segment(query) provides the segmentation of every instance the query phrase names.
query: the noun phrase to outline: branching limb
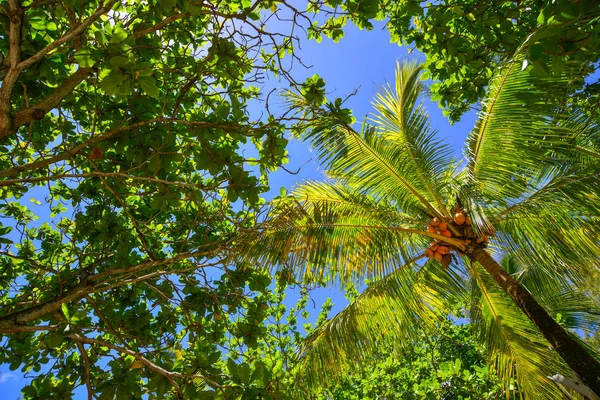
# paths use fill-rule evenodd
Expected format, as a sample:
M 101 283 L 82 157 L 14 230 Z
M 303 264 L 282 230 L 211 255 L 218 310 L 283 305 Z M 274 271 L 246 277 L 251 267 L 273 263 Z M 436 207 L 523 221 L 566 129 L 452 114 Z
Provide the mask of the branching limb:
M 84 366 L 85 372 L 84 378 L 86 386 L 88 393 L 88 400 L 92 400 L 98 397 L 94 395 L 90 380 L 90 360 L 88 356 L 82 343 L 78 342 L 77 346 L 80 353 L 84 362 Z
M 35 120 L 40 120 L 50 111 L 59 105 L 62 100 L 72 92 L 74 88 L 86 78 L 93 70 L 92 68 L 80 68 L 43 100 L 36 104 L 23 110 L 16 112 L 12 119 L 12 125 L 10 129 L 0 131 L 0 140 L 16 132 L 19 127 L 26 125 Z
M 44 48 L 39 51 L 35 54 L 27 59 L 19 63 L 16 67 L 19 71 L 21 71 L 39 61 L 51 51 L 68 42 L 84 32 L 88 27 L 111 9 L 117 2 L 117 0 L 110 0 L 104 5 L 99 7 L 94 14 L 89 17 L 79 25 L 60 38 L 54 41 Z M 10 0 L 13 1 L 17 0 Z
M 9 68 L 0 88 L 0 132 L 9 131 L 12 125 L 11 110 L 11 99 L 14 87 L 16 83 L 19 73 L 18 65 L 21 58 L 21 37 L 23 18 L 23 11 L 18 0 L 9 0 L 10 25 L 9 32 L 9 53 L 8 58 Z

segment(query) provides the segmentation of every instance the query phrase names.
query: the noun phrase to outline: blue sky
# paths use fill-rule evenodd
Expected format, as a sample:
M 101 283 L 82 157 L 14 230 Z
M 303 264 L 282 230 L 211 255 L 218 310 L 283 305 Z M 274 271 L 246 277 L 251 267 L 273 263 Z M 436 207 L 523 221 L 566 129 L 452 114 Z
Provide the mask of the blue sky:
M 361 31 L 349 25 L 346 30 L 346 36 L 337 44 L 325 38 L 321 43 L 303 41 L 302 50 L 298 52 L 304 63 L 313 67 L 304 71 L 298 64 L 293 73 L 299 82 L 316 73 L 325 79 L 329 98 L 345 97 L 358 88 L 358 93 L 345 104 L 353 110 L 358 122 L 371 110 L 371 100 L 377 91 L 377 87 L 388 81 L 393 81 L 395 65 L 397 61 L 423 58 L 416 51 L 409 54 L 409 49 L 389 42 L 389 37 L 380 22 L 373 31 Z M 281 170 L 273 173 L 270 180 L 271 190 L 269 196 L 278 195 L 280 186 L 290 189 L 295 185 L 309 179 L 323 179 L 324 175 L 313 155 L 303 143 L 291 141 L 288 149 L 290 162 L 286 169 L 293 171 L 299 170 L 298 174 L 293 175 Z M 475 117 L 473 112 L 466 115 L 461 122 L 451 127 L 435 103 L 427 102 L 428 110 L 431 116 L 433 126 L 439 130 L 439 135 L 448 140 L 455 150 L 457 157 L 462 157 L 462 143 L 473 125 Z M 16 399 L 20 397 L 20 390 L 24 383 L 20 370 L 10 372 L 7 365 L 0 365 L 0 398 L 5 399 Z M 315 292 L 315 301 L 318 307 L 329 296 L 335 304 L 331 316 L 347 304 L 338 288 L 333 288 Z M 283 111 L 283 103 L 275 101 L 271 106 L 272 112 Z M 282 83 L 270 81 L 267 86 L 285 89 Z M 84 391 L 78 391 L 76 398 L 85 398 Z M 310 319 L 314 321 L 319 313 L 316 309 Z M 288 304 L 295 303 L 292 296 Z M 261 113 L 257 106 L 254 112 Z

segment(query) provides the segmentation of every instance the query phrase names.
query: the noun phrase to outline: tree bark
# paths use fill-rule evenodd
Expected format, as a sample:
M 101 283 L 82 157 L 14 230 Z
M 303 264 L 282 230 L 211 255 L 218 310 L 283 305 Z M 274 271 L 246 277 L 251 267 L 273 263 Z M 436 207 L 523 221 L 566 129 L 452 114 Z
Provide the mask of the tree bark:
M 582 345 L 569 335 L 545 310 L 521 284 L 513 278 L 482 248 L 476 248 L 470 255 L 471 259 L 479 262 L 482 266 L 496 281 L 515 303 L 537 327 L 544 337 L 568 365 L 596 395 L 600 395 L 600 362 L 588 353 Z

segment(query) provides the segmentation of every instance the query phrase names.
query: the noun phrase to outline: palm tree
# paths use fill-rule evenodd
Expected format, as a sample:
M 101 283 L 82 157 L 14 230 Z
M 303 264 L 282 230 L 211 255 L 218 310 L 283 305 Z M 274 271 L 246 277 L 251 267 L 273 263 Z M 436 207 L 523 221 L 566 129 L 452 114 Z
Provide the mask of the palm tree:
M 291 102 L 302 110 L 302 120 L 296 128 L 298 137 L 309 142 L 327 169 L 328 181 L 302 183 L 290 196 L 273 201 L 270 217 L 257 240 L 247 242 L 241 251 L 255 261 L 284 268 L 306 277 L 330 277 L 340 283 L 378 278 L 351 305 L 312 333 L 300 353 L 305 381 L 323 380 L 364 357 L 383 335 L 392 337 L 407 346 L 417 327 L 433 327 L 457 297 L 470 296 L 472 319 L 505 383 L 515 374 L 527 397 L 556 398 L 556 387 L 545 376 L 575 371 L 587 386 L 600 395 L 600 363 L 570 329 L 590 330 L 598 326 L 600 306 L 589 299 L 590 277 L 598 273 L 600 201 L 599 127 L 583 113 L 566 110 L 565 95 L 578 77 L 577 68 L 552 78 L 538 78 L 521 71 L 522 57 L 503 65 L 490 85 L 477 122 L 466 142 L 465 160 L 456 160 L 431 127 L 421 99 L 420 66 L 409 63 L 398 66 L 395 85 L 385 87 L 375 100 L 375 114 L 356 132 L 338 101 L 321 107 L 306 103 L 301 96 L 290 95 Z M 429 252 L 438 245 L 448 248 L 450 254 L 440 256 Z M 466 215 L 472 224 L 459 224 Z

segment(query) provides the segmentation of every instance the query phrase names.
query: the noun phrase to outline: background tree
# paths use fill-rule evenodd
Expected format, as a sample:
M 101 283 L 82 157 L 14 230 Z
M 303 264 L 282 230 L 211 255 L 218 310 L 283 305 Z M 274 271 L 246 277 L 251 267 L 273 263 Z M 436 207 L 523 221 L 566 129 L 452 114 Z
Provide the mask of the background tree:
M 530 398 L 544 393 L 550 398 L 556 396 L 555 387 L 545 377 L 557 371 L 570 372 L 549 345 L 598 393 L 600 364 L 576 335 L 566 333 L 565 328 L 589 330 L 595 325 L 598 305 L 585 295 L 587 279 L 597 273 L 595 257 L 598 253 L 597 206 L 588 200 L 596 196 L 598 181 L 597 126 L 583 113 L 567 112 L 564 103 L 565 89 L 581 72 L 575 63 L 558 78 L 537 78 L 521 70 L 522 57 L 518 55 L 499 69 L 488 90 L 488 96 L 474 130 L 467 139 L 465 166 L 450 157 L 450 150 L 434 135 L 420 100 L 419 67 L 407 65 L 398 69 L 395 85 L 385 88 L 375 101 L 374 125 L 365 124 L 361 133 L 354 131 L 351 116 L 340 99 L 322 106 L 313 100 L 290 94 L 291 102 L 302 110 L 305 120 L 296 127 L 298 135 L 312 144 L 332 179 L 325 182 L 312 182 L 299 186 L 290 197 L 275 201 L 271 221 L 256 240 L 245 247 L 245 254 L 261 262 L 290 269 L 301 276 L 335 276 L 342 282 L 374 276 L 385 278 L 365 291 L 357 301 L 311 337 L 301 355 L 308 358 L 306 380 L 325 379 L 323 369 L 335 376 L 335 368 L 365 359 L 383 334 L 411 343 L 415 326 L 431 325 L 446 313 L 455 296 L 471 296 L 475 322 L 480 322 L 481 334 L 505 384 L 516 367 L 521 390 Z M 517 266 L 502 266 L 492 257 L 510 253 Z M 440 260 L 444 269 L 456 265 L 445 273 L 436 262 L 414 263 L 425 255 Z
M 488 369 L 485 351 L 472 334 L 471 327 L 468 323 L 456 324 L 454 318 L 441 319 L 435 333 L 422 331 L 418 341 L 414 342 L 404 351 L 393 351 L 399 344 L 383 342 L 378 344 L 378 349 L 361 365 L 356 367 L 340 378 L 339 382 L 323 389 L 323 397 L 337 400 L 384 399 L 458 399 L 462 398 L 481 399 L 502 399 L 519 397 L 516 382 L 508 387 L 509 393 L 504 393 L 498 377 L 493 370 Z

